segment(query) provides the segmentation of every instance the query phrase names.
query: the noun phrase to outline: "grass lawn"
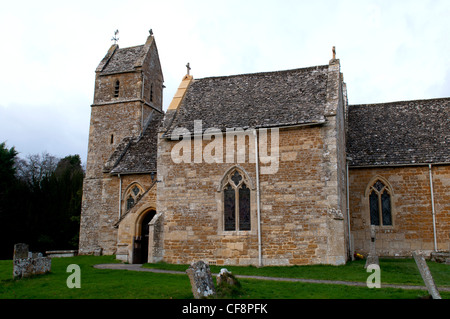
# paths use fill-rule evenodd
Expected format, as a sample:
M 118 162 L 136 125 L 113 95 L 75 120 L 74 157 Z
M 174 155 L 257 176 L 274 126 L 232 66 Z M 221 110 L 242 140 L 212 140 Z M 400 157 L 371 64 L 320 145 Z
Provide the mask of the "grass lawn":
M 357 260 L 342 266 L 323 265 L 291 266 L 284 267 L 274 266 L 270 266 L 259 268 L 252 266 L 245 267 L 239 266 L 210 266 L 212 273 L 219 273 L 221 268 L 225 268 L 237 275 L 251 275 L 273 277 L 330 280 L 365 282 L 370 274 L 364 270 L 365 260 Z M 414 259 L 380 259 L 381 279 L 382 284 L 394 284 L 417 285 L 425 286 Z M 428 261 L 427 263 L 437 286 L 450 287 L 450 265 L 441 264 Z M 189 265 L 178 265 L 162 263 L 146 264 L 143 267 L 171 270 L 185 271 Z
M 67 258 L 56 258 L 52 260 L 52 270 L 49 274 L 16 280 L 12 280 L 12 261 L 0 260 L 0 299 L 159 299 L 192 299 L 191 287 L 187 275 L 160 274 L 145 272 L 136 272 L 124 270 L 106 270 L 92 268 L 96 264 L 117 262 L 113 256 L 80 256 Z M 427 295 L 427 291 L 385 288 L 377 289 L 369 289 L 365 287 L 353 287 L 341 285 L 316 284 L 240 279 L 243 291 L 239 298 L 246 299 L 412 299 Z M 343 266 L 304 266 L 282 267 L 225 267 L 237 275 L 252 275 L 354 281 L 365 282 L 369 274 L 364 271 L 364 261 L 356 261 Z M 380 260 L 382 283 L 402 283 L 424 285 L 413 260 Z M 429 263 L 431 271 L 438 286 L 450 286 L 450 266 L 434 263 Z M 81 270 L 81 288 L 68 289 L 66 281 L 70 273 L 65 272 L 69 264 L 78 264 Z M 151 267 L 186 271 L 187 265 L 170 265 L 161 263 L 145 265 Z M 450 292 L 441 292 L 442 299 L 450 299 Z M 212 266 L 212 272 L 219 272 L 222 267 Z

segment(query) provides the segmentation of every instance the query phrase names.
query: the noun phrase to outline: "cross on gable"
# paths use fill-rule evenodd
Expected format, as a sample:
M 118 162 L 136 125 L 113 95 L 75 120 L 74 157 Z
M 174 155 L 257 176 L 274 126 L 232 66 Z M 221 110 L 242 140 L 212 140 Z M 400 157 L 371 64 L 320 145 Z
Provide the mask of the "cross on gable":
M 187 63 L 186 67 L 187 69 L 187 75 L 190 75 L 190 69 L 191 71 L 190 63 Z

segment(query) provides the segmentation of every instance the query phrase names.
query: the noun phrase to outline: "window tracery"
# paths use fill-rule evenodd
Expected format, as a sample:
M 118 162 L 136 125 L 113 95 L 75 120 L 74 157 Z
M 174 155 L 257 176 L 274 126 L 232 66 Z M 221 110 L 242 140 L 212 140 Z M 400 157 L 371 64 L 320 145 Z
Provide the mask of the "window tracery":
M 136 183 L 130 186 L 127 191 L 124 197 L 125 199 L 125 205 L 126 211 L 127 211 L 134 207 L 144 192 L 141 186 Z
M 391 196 L 392 192 L 390 188 L 384 182 L 378 179 L 372 184 L 369 189 L 369 202 L 370 220 L 370 224 L 376 226 L 393 226 L 392 215 L 392 205 Z
M 224 230 L 227 231 L 251 231 L 251 208 L 249 183 L 246 179 L 244 174 L 243 174 L 236 169 L 229 173 L 224 181 L 224 186 L 222 190 L 223 194 L 223 206 Z

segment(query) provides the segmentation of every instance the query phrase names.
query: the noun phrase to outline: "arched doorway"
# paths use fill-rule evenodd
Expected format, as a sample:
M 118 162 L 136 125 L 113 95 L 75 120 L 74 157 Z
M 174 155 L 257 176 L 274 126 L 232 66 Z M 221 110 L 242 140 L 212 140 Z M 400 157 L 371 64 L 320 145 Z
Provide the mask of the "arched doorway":
M 134 246 L 133 259 L 133 264 L 142 264 L 148 262 L 149 238 L 149 224 L 153 217 L 155 216 L 156 212 L 155 210 L 149 210 L 143 214 L 143 217 L 138 219 L 137 223 L 137 236 L 134 237 L 134 241 L 133 248 Z

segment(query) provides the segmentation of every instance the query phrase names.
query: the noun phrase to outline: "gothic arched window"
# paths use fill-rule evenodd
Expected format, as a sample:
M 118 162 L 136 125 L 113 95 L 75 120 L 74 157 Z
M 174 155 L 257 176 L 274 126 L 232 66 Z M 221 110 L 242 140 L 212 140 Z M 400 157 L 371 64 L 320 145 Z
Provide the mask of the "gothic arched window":
M 251 231 L 251 218 L 250 189 L 242 175 L 238 170 L 232 170 L 227 176 L 224 182 L 223 193 L 224 231 L 233 231 L 237 230 L 242 231 Z
M 370 224 L 376 226 L 392 226 L 392 211 L 391 194 L 392 192 L 389 187 L 385 183 L 378 179 L 370 186 L 369 193 L 369 198 L 370 220 Z
M 135 183 L 129 187 L 125 194 L 125 207 L 127 211 L 134 207 L 134 206 L 138 201 L 144 192 L 141 186 L 136 183 Z

